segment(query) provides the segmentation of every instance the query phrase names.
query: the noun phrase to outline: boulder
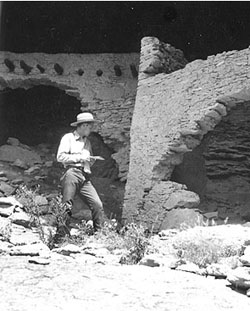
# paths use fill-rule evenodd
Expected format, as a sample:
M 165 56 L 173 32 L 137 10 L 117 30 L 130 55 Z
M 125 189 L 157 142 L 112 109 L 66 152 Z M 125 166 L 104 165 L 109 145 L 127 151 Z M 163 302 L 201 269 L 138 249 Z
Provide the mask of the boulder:
M 178 208 L 167 212 L 165 212 L 165 217 L 163 221 L 162 220 L 161 228 L 168 228 L 173 229 L 180 228 L 185 229 L 195 227 L 200 225 L 203 221 L 203 216 L 198 212 L 192 209 L 186 208 Z
M 24 226 L 13 224 L 12 222 L 11 227 L 11 231 L 9 241 L 14 245 L 25 245 L 39 243 L 41 242 L 41 238 L 39 232 L 37 232 L 31 229 L 23 227 Z
M 40 170 L 40 166 L 36 165 L 37 166 L 33 166 L 28 169 L 24 171 L 25 174 L 30 175 Z
M 199 268 L 199 266 L 193 263 L 185 263 L 187 264 L 182 264 L 177 267 L 176 270 L 184 271 L 194 273 L 200 275 L 206 275 L 207 273 L 205 268 Z
M 249 257 L 250 259 L 250 245 L 249 245 L 245 248 L 244 253 L 244 255 Z
M 5 253 L 9 253 L 11 249 L 13 246 L 12 244 L 6 241 L 1 241 L 0 239 L 0 254 Z
M 20 185 L 20 184 L 24 183 L 24 180 L 21 178 L 16 178 L 12 180 L 12 184 L 16 185 Z
M 12 163 L 16 161 L 16 159 L 18 159 L 23 162 L 30 166 L 32 166 L 35 164 L 42 163 L 41 158 L 36 152 L 29 150 L 23 148 L 19 146 L 6 145 L 2 145 L 1 147 L 0 145 L 0 161 L 8 162 Z
M 10 220 L 6 218 L 2 217 L 0 217 L 0 230 L 4 230 L 5 228 L 11 224 Z
M 231 271 L 230 267 L 226 265 L 222 264 L 215 263 L 210 265 L 206 268 L 207 275 L 213 276 L 217 278 L 226 278 L 228 273 Z
M 1 207 L 1 204 L 0 206 L 0 216 L 7 217 L 8 217 L 13 214 L 15 207 L 13 206 L 9 206 Z
M 246 266 L 250 267 L 250 246 L 247 246 L 244 251 L 244 255 L 239 258 L 240 262 L 245 266 Z
M 6 177 L 0 177 L 0 181 L 7 182 L 10 180 Z
M 31 218 L 26 212 L 22 211 L 18 212 L 13 213 L 10 217 L 10 221 L 11 219 L 12 223 L 20 225 L 26 227 L 30 227 L 31 222 Z
M 110 251 L 105 247 L 102 248 L 87 250 L 89 249 L 86 249 L 84 251 L 85 254 L 91 255 L 96 257 L 103 258 L 109 255 L 110 253 Z
M 30 263 L 43 265 L 47 265 L 51 262 L 50 261 L 48 258 L 37 257 L 35 256 L 31 258 L 27 261 Z
M 41 243 L 37 243 L 35 244 L 25 245 L 19 246 L 15 246 L 12 248 L 11 249 L 9 254 L 13 256 L 37 256 L 42 255 L 40 256 L 47 255 L 48 255 L 50 251 L 48 247 L 45 244 Z
M 246 294 L 249 298 L 250 296 L 250 290 L 249 288 L 246 292 Z
M 9 196 L 11 195 L 15 192 L 15 188 L 14 188 L 7 183 L 3 181 L 0 181 L 0 192 L 2 192 L 5 196 Z
M 73 254 L 80 253 L 81 252 L 81 248 L 79 246 L 72 244 L 68 244 L 66 245 L 61 247 L 53 250 L 55 252 L 63 255 L 70 256 L 68 255 Z
M 53 165 L 53 161 L 46 161 L 45 164 L 46 167 L 52 167 Z
M 8 206 L 20 207 L 22 208 L 23 207 L 22 204 L 13 197 L 9 196 L 9 197 L 0 198 L 0 207 L 10 207 Z
M 250 268 L 246 267 L 239 267 L 235 269 L 230 271 L 227 276 L 227 280 L 234 286 L 237 288 L 239 288 L 246 289 L 246 290 L 250 289 Z
M 15 146 L 19 146 L 20 144 L 19 140 L 17 138 L 9 137 L 7 140 L 7 144 L 10 145 Z
M 26 162 L 19 159 L 16 159 L 12 165 L 23 169 L 28 169 L 28 166 Z
M 250 256 L 244 255 L 239 258 L 239 259 L 241 263 L 245 266 L 250 267 Z
M 168 268 L 173 269 L 177 268 L 180 263 L 180 259 L 173 255 L 163 256 L 159 254 L 151 254 L 144 256 L 139 263 L 139 265 L 143 265 L 151 267 L 156 267 L 163 266 Z

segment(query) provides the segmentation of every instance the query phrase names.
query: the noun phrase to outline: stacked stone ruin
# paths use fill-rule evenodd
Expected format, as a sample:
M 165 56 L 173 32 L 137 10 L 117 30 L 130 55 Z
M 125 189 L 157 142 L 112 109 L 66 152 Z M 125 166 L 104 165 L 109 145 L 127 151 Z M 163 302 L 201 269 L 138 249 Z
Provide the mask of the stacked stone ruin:
M 0 90 L 13 89 L 22 88 L 26 90 L 38 85 L 53 86 L 64 91 L 68 95 L 72 96 L 79 100 L 81 104 L 82 110 L 90 110 L 95 116 L 98 121 L 97 125 L 94 131 L 99 133 L 107 145 L 114 150 L 113 156 L 119 167 L 119 177 L 122 181 L 126 180 L 126 175 L 128 170 L 129 156 L 129 134 L 135 99 L 138 77 L 139 53 L 117 54 L 90 54 L 86 55 L 78 54 L 54 54 L 34 53 L 18 54 L 10 52 L 0 52 Z
M 204 221 L 201 212 L 219 216 L 222 221 L 226 221 L 229 211 L 247 219 L 250 215 L 247 209 L 249 187 L 248 176 L 248 152 L 250 148 L 247 140 L 250 93 L 248 87 L 250 50 L 224 52 L 215 56 L 210 56 L 205 60 L 198 60 L 188 63 L 181 51 L 152 37 L 147 37 L 142 40 L 141 53 L 121 54 L 45 54 L 41 53 L 19 54 L 8 52 L 0 52 L 0 90 L 21 88 L 28 89 L 36 85 L 45 85 L 57 87 L 80 101 L 83 110 L 90 109 L 94 114 L 99 122 L 94 130 L 100 134 L 106 144 L 114 150 L 113 156 L 119 168 L 119 179 L 126 182 L 123 215 L 124 222 L 134 221 L 144 223 L 157 231 L 167 228 L 177 227 L 183 224 L 193 226 Z M 229 183 L 240 189 L 230 189 Z M 225 194 L 230 192 L 231 197 Z M 235 132 L 239 133 L 233 138 Z
M 192 226 L 200 224 L 204 221 L 199 209 L 200 195 L 206 186 L 206 179 L 202 186 L 207 169 L 197 161 L 196 152 L 208 133 L 215 130 L 217 125 L 225 119 L 227 115 L 233 115 L 235 109 L 243 109 L 241 114 L 238 110 L 238 129 L 248 122 L 247 113 L 249 106 L 250 93 L 248 84 L 249 78 L 249 66 L 250 48 L 240 51 L 224 52 L 215 56 L 209 56 L 207 60 L 197 60 L 188 64 L 183 68 L 169 73 L 164 69 L 168 56 L 161 53 L 161 44 L 157 38 L 144 38 L 142 42 L 137 93 L 130 134 L 131 140 L 130 163 L 125 195 L 125 201 L 123 215 L 125 221 L 139 221 L 152 226 L 157 230 L 183 225 Z M 224 148 L 224 153 L 231 153 L 231 161 L 242 161 L 242 148 L 244 148 L 244 160 L 249 163 L 248 158 L 249 145 L 247 132 L 245 128 L 238 136 L 244 136 L 241 140 L 232 141 L 226 146 L 227 136 L 220 142 L 216 143 L 214 154 L 223 159 L 220 154 L 219 147 Z M 187 183 L 193 178 L 196 188 L 201 191 L 190 191 L 186 184 L 173 181 L 173 171 L 184 162 L 185 155 L 193 158 L 190 165 L 191 170 L 183 173 L 182 179 L 186 179 Z M 231 197 L 235 194 L 248 196 L 249 186 L 242 189 L 242 193 L 235 189 L 231 189 Z M 247 164 L 240 170 L 248 172 Z M 228 207 L 230 207 L 230 198 L 227 198 Z M 230 192 L 229 188 L 225 190 Z M 235 172 L 240 176 L 239 172 Z

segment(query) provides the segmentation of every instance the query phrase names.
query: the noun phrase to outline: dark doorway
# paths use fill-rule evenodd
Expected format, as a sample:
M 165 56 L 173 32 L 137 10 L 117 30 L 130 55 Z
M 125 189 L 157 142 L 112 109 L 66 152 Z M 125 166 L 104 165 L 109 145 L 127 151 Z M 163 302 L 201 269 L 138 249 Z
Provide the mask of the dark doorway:
M 240 223 L 246 221 L 250 221 L 250 210 L 249 206 L 250 196 L 250 167 L 249 163 L 250 157 L 250 141 L 249 137 L 250 127 L 250 102 L 245 102 L 234 107 L 227 116 L 223 117 L 222 121 L 212 131 L 205 135 L 200 145 L 191 152 L 185 154 L 183 162 L 178 166 L 176 166 L 171 177 L 172 181 L 185 184 L 188 190 L 196 192 L 201 198 L 199 209 L 205 213 L 217 212 L 219 221 L 227 219 L 229 223 Z
M 73 97 L 68 95 L 62 90 L 58 88 L 50 86 L 34 86 L 33 88 L 26 90 L 22 88 L 14 89 L 6 89 L 0 93 L 0 109 L 1 125 L 0 144 L 4 144 L 8 137 L 16 137 L 23 143 L 32 146 L 37 145 L 44 142 L 52 144 L 57 143 L 63 133 L 64 133 L 70 129 L 70 122 L 75 119 L 76 115 L 80 112 L 80 101 Z

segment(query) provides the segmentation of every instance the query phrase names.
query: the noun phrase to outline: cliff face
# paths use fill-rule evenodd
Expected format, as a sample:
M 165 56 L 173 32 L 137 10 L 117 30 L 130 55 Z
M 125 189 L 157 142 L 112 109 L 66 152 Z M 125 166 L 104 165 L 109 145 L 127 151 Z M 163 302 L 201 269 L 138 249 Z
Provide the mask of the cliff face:
M 123 216 L 124 220 L 133 219 L 153 225 L 156 229 L 176 226 L 185 223 L 192 225 L 199 223 L 202 219 L 195 209 L 203 207 L 204 211 L 218 208 L 221 204 L 215 204 L 216 198 L 212 204 L 207 204 L 209 200 L 218 187 L 213 181 L 217 173 L 218 184 L 224 183 L 220 190 L 221 194 L 233 190 L 229 187 L 230 180 L 225 184 L 225 176 L 230 176 L 230 171 L 234 171 L 235 183 L 238 177 L 244 186 L 242 192 L 246 194 L 249 190 L 249 185 L 246 177 L 242 178 L 242 173 L 247 174 L 245 168 L 248 161 L 247 155 L 242 153 L 243 148 L 247 153 L 248 102 L 250 98 L 250 93 L 248 89 L 250 50 L 233 51 L 208 57 L 207 61 L 197 60 L 188 64 L 184 68 L 171 73 L 156 71 L 152 73 L 147 72 L 149 60 L 144 58 L 145 51 L 155 44 L 155 38 L 143 38 L 142 43 L 137 94 L 131 129 L 131 143 L 130 164 L 125 196 L 125 200 Z M 212 131 L 211 137 L 212 143 L 207 139 L 206 134 Z M 234 207 L 228 198 L 229 207 L 236 214 Z M 217 162 L 218 158 L 222 159 L 223 165 Z M 235 168 L 236 162 L 241 163 L 239 167 Z M 235 131 L 239 133 L 238 137 L 233 135 Z M 156 57 L 152 54 L 152 64 Z M 236 115 L 232 108 L 236 106 Z M 216 166 L 212 164 L 216 158 Z M 224 200 L 222 194 L 219 201 Z M 223 176 L 223 170 L 228 172 Z M 244 204 L 240 204 L 240 210 Z

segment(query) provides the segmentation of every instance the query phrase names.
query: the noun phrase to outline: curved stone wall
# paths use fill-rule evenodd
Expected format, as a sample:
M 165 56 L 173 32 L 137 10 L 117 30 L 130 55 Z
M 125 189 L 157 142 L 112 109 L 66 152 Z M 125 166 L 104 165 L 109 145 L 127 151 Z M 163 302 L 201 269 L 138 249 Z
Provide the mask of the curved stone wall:
M 239 51 L 224 52 L 215 56 L 211 56 L 206 60 L 197 60 L 188 64 L 183 68 L 168 74 L 164 72 L 152 75 L 146 71 L 143 56 L 148 45 L 155 43 L 156 38 L 147 38 L 146 42 L 142 40 L 138 87 L 131 129 L 131 147 L 129 172 L 126 187 L 123 217 L 124 221 L 134 220 L 153 225 L 156 230 L 180 225 L 180 221 L 184 222 L 191 218 L 190 225 L 198 224 L 202 220 L 196 209 L 199 205 L 200 199 L 197 193 L 187 190 L 186 186 L 170 181 L 175 166 L 182 163 L 184 154 L 193 151 L 201 142 L 205 134 L 212 130 L 233 107 L 250 99 L 249 82 L 250 49 Z

